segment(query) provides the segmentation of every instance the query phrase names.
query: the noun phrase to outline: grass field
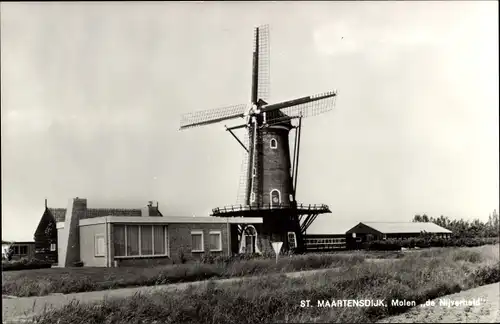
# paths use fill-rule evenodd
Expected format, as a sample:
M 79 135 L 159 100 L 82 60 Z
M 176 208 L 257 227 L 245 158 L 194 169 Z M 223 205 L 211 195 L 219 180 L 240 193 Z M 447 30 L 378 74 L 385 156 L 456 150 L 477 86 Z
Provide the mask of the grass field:
M 433 298 L 490 283 L 500 281 L 499 245 L 470 248 L 437 249 L 410 253 L 396 261 L 380 262 L 365 262 L 343 267 L 340 272 L 328 272 L 303 278 L 291 279 L 284 277 L 264 277 L 255 281 L 246 280 L 228 285 L 211 284 L 207 287 L 193 288 L 175 294 L 169 293 L 159 293 L 147 296 L 137 295 L 131 298 L 106 301 L 96 304 L 72 304 L 58 310 L 48 312 L 35 318 L 36 323 L 134 323 L 242 323 L 291 322 L 372 322 L 385 317 L 406 311 L 409 307 L 394 307 L 389 304 L 392 299 L 415 300 L 417 304 Z M 330 300 L 333 299 L 383 299 L 388 303 L 388 307 L 314 307 L 304 308 L 300 307 L 300 300 L 310 300 L 312 305 L 316 305 L 318 300 Z
M 31 296 L 41 296 L 53 293 L 70 293 L 101 290 L 126 287 L 145 286 L 202 280 L 213 278 L 224 278 L 248 276 L 270 273 L 288 272 L 315 269 L 350 266 L 363 262 L 365 255 L 311 254 L 288 257 L 282 257 L 277 264 L 274 259 L 241 260 L 230 263 L 205 264 L 201 263 L 159 266 L 147 268 L 130 267 L 108 268 L 57 268 L 2 272 L 2 294 L 22 297 Z

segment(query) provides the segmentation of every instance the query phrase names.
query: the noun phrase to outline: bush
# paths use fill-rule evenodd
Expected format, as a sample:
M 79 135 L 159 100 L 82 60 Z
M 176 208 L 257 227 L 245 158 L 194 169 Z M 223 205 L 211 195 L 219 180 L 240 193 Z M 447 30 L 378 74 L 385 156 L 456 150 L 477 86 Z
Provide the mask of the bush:
M 5 271 L 25 270 L 34 269 L 39 269 L 50 268 L 51 266 L 51 262 L 34 258 L 28 259 L 30 258 L 22 258 L 22 259 L 11 261 L 6 261 L 2 260 L 2 270 Z
M 497 264 L 492 264 L 478 269 L 473 272 L 472 277 L 472 281 L 478 284 L 479 285 L 485 285 L 500 282 L 500 262 L 495 263 Z
M 363 243 L 363 248 L 369 250 L 391 251 L 398 250 L 402 248 L 413 248 L 418 247 L 418 248 L 441 247 L 472 247 L 486 245 L 493 245 L 499 243 L 499 238 L 471 238 L 453 237 L 448 239 L 433 237 L 427 237 L 419 237 L 400 240 L 395 239 L 379 240 L 372 241 Z

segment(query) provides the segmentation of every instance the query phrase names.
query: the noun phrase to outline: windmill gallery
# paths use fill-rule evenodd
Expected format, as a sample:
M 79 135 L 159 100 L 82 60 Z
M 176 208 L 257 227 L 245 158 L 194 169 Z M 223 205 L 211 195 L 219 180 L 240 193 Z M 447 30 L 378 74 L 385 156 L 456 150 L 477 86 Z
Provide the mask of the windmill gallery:
M 185 114 L 181 120 L 180 130 L 241 118 L 245 121 L 241 125 L 225 128 L 242 146 L 244 155 L 242 175 L 240 181 L 241 199 L 236 205 L 214 208 L 210 216 L 196 217 L 164 216 L 152 202 L 138 209 L 108 208 L 87 208 L 87 198 L 71 198 L 66 208 L 49 208 L 45 201 L 45 210 L 35 233 L 35 253 L 40 257 L 44 257 L 64 268 L 77 263 L 82 263 L 86 266 L 99 266 L 110 267 L 153 260 L 158 263 L 202 258 L 205 254 L 224 255 L 273 252 L 272 242 L 282 242 L 281 251 L 305 252 L 306 248 L 304 237 L 307 229 L 319 214 L 331 213 L 326 204 L 305 204 L 297 202 L 296 195 L 302 123 L 303 118 L 331 111 L 335 104 L 336 92 L 332 91 L 277 103 L 269 103 L 270 58 L 269 27 L 265 25 L 254 29 L 251 103 Z M 330 238 L 326 240 L 333 247 L 339 247 L 345 244 L 345 238 Z M 245 130 L 243 141 L 232 131 Z M 294 131 L 294 145 L 290 145 L 289 135 Z

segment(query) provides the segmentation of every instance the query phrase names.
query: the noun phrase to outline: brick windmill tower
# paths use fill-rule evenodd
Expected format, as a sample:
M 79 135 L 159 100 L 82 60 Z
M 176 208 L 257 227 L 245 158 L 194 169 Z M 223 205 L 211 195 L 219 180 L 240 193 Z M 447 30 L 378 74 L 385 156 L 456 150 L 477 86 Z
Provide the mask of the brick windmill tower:
M 335 104 L 336 92 L 332 91 L 273 104 L 267 102 L 269 95 L 270 66 L 269 29 L 268 24 L 255 28 L 254 33 L 251 103 L 189 113 L 182 116 L 180 130 L 244 117 L 246 123 L 226 128 L 244 149 L 243 169 L 240 181 L 240 204 L 213 209 L 212 216 L 231 217 L 262 217 L 263 224 L 246 226 L 236 225 L 231 230 L 231 239 L 234 253 L 248 253 L 272 251 L 271 241 L 283 241 L 283 250 L 292 250 L 300 253 L 305 250 L 303 236 L 309 226 L 320 213 L 331 213 L 327 205 L 308 205 L 296 202 L 296 196 L 300 141 L 303 118 L 320 114 L 332 110 Z M 247 130 L 243 142 L 233 133 L 237 129 Z M 289 138 L 292 130 L 295 132 L 292 156 Z

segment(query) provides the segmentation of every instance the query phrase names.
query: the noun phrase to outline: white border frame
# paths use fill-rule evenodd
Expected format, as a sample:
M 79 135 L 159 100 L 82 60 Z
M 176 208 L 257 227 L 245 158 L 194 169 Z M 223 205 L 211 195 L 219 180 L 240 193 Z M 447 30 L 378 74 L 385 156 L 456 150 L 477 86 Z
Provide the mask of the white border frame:
M 209 237 L 210 239 L 210 235 L 217 234 L 219 235 L 219 244 L 220 248 L 218 249 L 210 249 L 210 252 L 221 252 L 223 251 L 222 246 L 222 232 L 219 230 L 210 230 L 209 233 Z
M 192 230 L 190 234 L 191 238 L 191 252 L 200 253 L 201 251 L 201 253 L 205 252 L 204 241 L 204 234 L 202 230 Z M 199 250 L 194 250 L 192 244 L 192 236 L 195 235 L 201 235 L 201 249 Z

